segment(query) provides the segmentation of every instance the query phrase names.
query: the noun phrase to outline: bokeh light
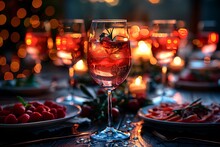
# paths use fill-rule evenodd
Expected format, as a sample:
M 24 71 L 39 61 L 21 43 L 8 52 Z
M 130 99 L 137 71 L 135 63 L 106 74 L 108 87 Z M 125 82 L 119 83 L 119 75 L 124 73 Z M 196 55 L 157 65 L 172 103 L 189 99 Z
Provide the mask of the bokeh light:
M 14 78 L 13 73 L 9 72 L 5 72 L 4 76 L 4 80 L 13 80 Z
M 27 13 L 26 9 L 22 8 L 19 8 L 17 12 L 17 14 L 18 18 L 22 19 L 23 18 L 27 15 Z
M 9 36 L 9 34 L 8 30 L 4 29 L 0 32 L 0 36 L 4 39 L 2 40 L 7 40 Z
M 35 8 L 40 8 L 42 5 L 42 0 L 33 0 L 32 2 L 32 6 Z
M 4 1 L 0 1 L 0 11 L 1 11 L 5 9 L 5 5 Z
M 18 27 L 20 24 L 20 19 L 16 16 L 12 18 L 11 21 L 11 25 L 14 27 Z
M 27 54 L 26 50 L 26 46 L 23 44 L 21 45 L 20 45 L 17 53 L 18 57 L 23 58 L 25 58 Z
M 55 8 L 52 6 L 48 6 L 45 10 L 45 14 L 48 16 L 53 16 L 55 12 Z
M 7 18 L 4 14 L 0 14 L 0 25 L 4 25 L 6 23 L 7 19 Z
M 20 34 L 17 32 L 13 32 L 11 35 L 11 41 L 15 43 L 19 41 L 20 39 Z

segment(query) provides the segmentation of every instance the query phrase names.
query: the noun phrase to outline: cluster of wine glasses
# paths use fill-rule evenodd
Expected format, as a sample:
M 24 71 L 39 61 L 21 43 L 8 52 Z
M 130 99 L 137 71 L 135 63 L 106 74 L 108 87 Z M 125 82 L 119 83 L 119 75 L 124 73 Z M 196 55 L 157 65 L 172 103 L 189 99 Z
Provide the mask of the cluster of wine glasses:
M 129 36 L 127 26 L 127 20 L 123 19 L 99 19 L 95 20 L 92 20 L 91 26 L 89 30 L 89 43 L 87 51 L 87 61 L 90 74 L 97 84 L 104 88 L 107 94 L 108 110 L 108 126 L 103 130 L 91 135 L 92 139 L 100 141 L 109 141 L 107 142 L 129 139 L 130 135 L 128 132 L 122 132 L 114 128 L 112 122 L 112 91 L 116 89 L 121 84 L 124 82 L 129 74 L 132 64 L 132 60 Z M 73 86 L 74 82 L 74 64 L 82 58 L 84 53 L 84 43 L 86 35 L 85 30 L 85 25 L 83 19 L 74 19 L 70 20 L 59 20 L 58 31 L 56 36 L 55 43 L 57 51 L 57 55 L 63 63 L 69 67 L 69 71 L 70 85 Z M 158 63 L 162 68 L 162 82 L 165 87 L 166 81 L 167 66 L 173 59 L 177 53 L 178 49 L 179 38 L 175 34 L 175 28 L 176 20 L 154 20 L 152 27 L 152 34 L 151 38 L 152 42 L 152 52 Z M 47 51 L 47 41 L 50 36 L 49 31 L 44 31 L 44 33 L 36 33 L 32 32 L 26 34 L 27 53 L 28 51 L 38 63 L 41 60 Z M 65 98 L 70 101 L 73 101 L 73 95 L 70 91 L 70 97 Z M 165 98 L 164 90 L 160 98 L 161 102 Z

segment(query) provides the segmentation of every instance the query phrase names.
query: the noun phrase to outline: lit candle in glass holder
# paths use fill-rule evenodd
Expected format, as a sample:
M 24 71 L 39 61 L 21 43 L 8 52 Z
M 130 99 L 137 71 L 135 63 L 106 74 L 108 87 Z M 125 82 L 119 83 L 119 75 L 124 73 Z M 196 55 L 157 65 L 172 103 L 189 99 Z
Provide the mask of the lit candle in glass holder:
M 151 46 L 150 43 L 144 41 L 140 41 L 139 40 L 138 45 L 134 50 L 133 54 L 134 60 L 139 60 L 140 58 L 146 61 L 149 60 L 152 56 L 151 50 Z
M 142 97 L 146 98 L 146 92 L 147 88 L 146 81 L 142 79 L 142 76 L 139 76 L 131 82 L 129 86 L 129 89 L 133 97 L 137 98 L 141 98 Z
M 174 71 L 180 71 L 184 68 L 185 64 L 185 61 L 178 56 L 176 57 L 175 57 L 173 61 L 170 63 L 170 68 Z
M 87 74 L 88 68 L 86 64 L 83 60 L 79 60 L 74 66 L 74 67 L 76 74 L 81 75 L 85 74 L 86 72 Z

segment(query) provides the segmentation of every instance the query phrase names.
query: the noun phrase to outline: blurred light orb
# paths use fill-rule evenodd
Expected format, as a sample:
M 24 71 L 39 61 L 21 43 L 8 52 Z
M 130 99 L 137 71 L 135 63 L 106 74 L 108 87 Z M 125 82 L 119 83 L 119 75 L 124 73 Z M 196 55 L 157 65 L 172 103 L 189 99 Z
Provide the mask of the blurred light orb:
M 0 25 L 4 25 L 6 23 L 7 19 L 7 18 L 4 14 L 0 14 Z
M 28 16 L 26 19 L 25 17 L 24 24 L 25 27 L 29 27 L 30 25 L 30 18 Z
M 13 32 L 11 35 L 11 41 L 14 43 L 18 42 L 20 39 L 20 34 L 17 32 Z
M 58 20 L 56 19 L 51 19 L 50 21 L 51 27 L 52 29 L 56 29 L 58 26 Z
M 3 46 L 3 39 L 0 35 L 0 47 Z
M 52 6 L 48 6 L 45 10 L 45 14 L 48 16 L 53 16 L 55 13 L 55 8 Z
M 32 6 L 35 8 L 40 8 L 42 5 L 42 0 L 33 0 L 32 2 Z
M 13 74 L 10 72 L 5 72 L 4 76 L 4 80 L 13 80 L 14 78 Z
M 15 18 L 14 16 L 11 20 L 11 25 L 14 27 L 18 27 L 20 24 L 20 19 L 19 18 L 15 16 Z
M 1 11 L 5 9 L 5 2 L 4 1 L 0 1 L 0 11 Z
M 148 0 L 149 2 L 153 4 L 157 4 L 160 3 L 160 0 Z
M 6 57 L 2 56 L 1 58 L 0 56 L 0 65 L 2 66 L 6 65 Z
M 0 32 L 0 38 L 1 36 L 3 40 L 7 40 L 9 36 L 9 34 L 8 30 L 4 29 Z
M 27 15 L 26 9 L 22 8 L 19 8 L 17 12 L 17 14 L 18 18 L 22 19 L 23 18 Z

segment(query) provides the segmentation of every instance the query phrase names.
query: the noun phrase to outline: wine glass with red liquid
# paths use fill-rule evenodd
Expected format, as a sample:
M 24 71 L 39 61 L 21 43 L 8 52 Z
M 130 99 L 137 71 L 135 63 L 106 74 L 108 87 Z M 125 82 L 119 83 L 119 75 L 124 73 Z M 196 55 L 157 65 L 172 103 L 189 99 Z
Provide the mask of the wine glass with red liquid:
M 122 132 L 114 128 L 112 122 L 112 90 L 116 89 L 119 85 L 123 83 L 127 77 L 130 71 L 131 67 L 131 55 L 130 44 L 128 36 L 127 27 L 127 21 L 123 19 L 101 19 L 97 20 L 93 20 L 91 24 L 90 32 L 89 37 L 89 47 L 87 53 L 87 60 L 89 71 L 91 76 L 95 81 L 97 83 L 106 90 L 107 94 L 108 110 L 108 124 L 106 128 L 100 132 L 95 133 L 91 135 L 91 138 L 98 141 L 107 141 L 107 142 L 123 140 L 129 138 L 130 134 L 125 132 Z
M 66 19 L 64 20 L 60 20 L 59 23 L 58 29 L 58 33 L 56 37 L 56 41 L 57 55 L 64 65 L 68 66 L 69 74 L 69 94 L 66 98 L 65 100 L 73 102 L 73 95 L 72 88 L 74 85 L 74 65 L 83 57 L 84 53 L 84 42 L 86 34 L 85 33 L 85 29 L 84 20 L 82 19 Z
M 167 75 L 167 68 L 171 61 L 173 60 L 177 53 L 179 45 L 180 40 L 177 32 L 176 31 L 176 20 L 153 20 L 152 25 L 152 33 L 151 37 L 152 43 L 152 48 L 151 46 L 152 53 L 154 57 L 157 61 L 157 64 L 162 67 L 162 84 L 161 91 L 162 91 L 159 97 L 157 97 L 157 100 L 160 102 L 173 102 L 174 100 L 169 96 L 167 96 L 167 90 L 165 90 L 167 82 L 166 83 L 167 78 L 166 73 Z
M 41 62 L 42 60 L 46 60 L 48 56 L 48 49 L 50 45 L 49 40 L 50 42 L 51 37 L 51 33 L 50 22 L 46 21 L 36 21 L 36 22 L 31 24 L 31 27 L 28 28 L 25 36 L 26 50 L 28 54 L 34 60 L 35 60 L 36 65 L 38 65 L 39 66 L 35 66 L 34 71 L 35 73 L 39 73 L 41 69 Z M 52 44 L 52 41 L 51 42 Z
M 212 54 L 216 51 L 218 42 L 219 40 L 219 35 L 216 30 L 216 22 L 211 20 L 207 20 L 205 21 L 200 21 L 199 24 L 198 39 L 197 44 L 196 44 L 198 48 L 201 48 L 201 50 L 204 55 L 204 62 L 205 64 L 209 64 L 211 62 L 211 58 Z

